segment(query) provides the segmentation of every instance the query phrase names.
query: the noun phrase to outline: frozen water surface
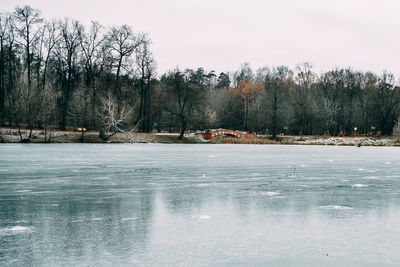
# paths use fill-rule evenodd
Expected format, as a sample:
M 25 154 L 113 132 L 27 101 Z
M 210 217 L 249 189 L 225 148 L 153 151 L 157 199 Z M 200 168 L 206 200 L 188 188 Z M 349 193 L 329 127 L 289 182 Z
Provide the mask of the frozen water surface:
M 93 145 L 63 144 L 41 145 L 1 144 L 0 149 L 0 266 L 167 266 L 174 265 L 213 266 L 229 265 L 308 266 L 400 266 L 400 148 L 307 146 L 211 145 Z

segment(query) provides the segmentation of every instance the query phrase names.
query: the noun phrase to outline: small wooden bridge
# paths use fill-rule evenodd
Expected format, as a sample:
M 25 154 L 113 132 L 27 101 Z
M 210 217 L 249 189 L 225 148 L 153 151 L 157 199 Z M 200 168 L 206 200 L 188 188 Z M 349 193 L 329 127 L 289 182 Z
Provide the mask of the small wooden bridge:
M 250 134 L 246 132 L 237 131 L 224 129 L 218 129 L 214 130 L 211 130 L 207 132 L 202 134 L 204 140 L 210 140 L 213 138 L 217 136 L 223 136 L 223 135 L 235 137 L 239 138 L 243 138 L 248 139 L 253 138 L 256 136 L 254 134 Z

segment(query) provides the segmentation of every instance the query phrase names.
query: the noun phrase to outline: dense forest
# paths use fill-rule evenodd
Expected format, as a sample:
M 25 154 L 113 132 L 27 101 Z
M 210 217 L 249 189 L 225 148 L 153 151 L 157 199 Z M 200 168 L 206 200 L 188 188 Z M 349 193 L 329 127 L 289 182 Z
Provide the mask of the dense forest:
M 151 39 L 147 34 L 136 32 L 128 25 L 105 27 L 96 22 L 85 27 L 78 21 L 72 19 L 46 20 L 41 16 L 41 12 L 29 6 L 16 7 L 14 11 L 0 14 L 0 125 L 5 126 L 32 129 L 60 129 L 85 128 L 89 130 L 99 130 L 102 138 L 106 139 L 113 134 L 124 131 L 162 131 L 181 132 L 180 139 L 187 130 L 204 130 L 212 128 L 225 128 L 270 134 L 274 137 L 282 132 L 303 135 L 319 134 L 338 135 L 369 134 L 390 135 L 400 115 L 400 88 L 396 85 L 395 76 L 387 72 L 380 74 L 358 72 L 350 68 L 343 69 L 339 68 L 319 74 L 314 72 L 310 63 L 301 63 L 293 70 L 284 66 L 268 67 L 252 70 L 246 62 L 237 71 L 220 73 L 206 71 L 202 68 L 181 70 L 175 69 L 163 74 L 157 74 L 156 63 L 151 51 Z

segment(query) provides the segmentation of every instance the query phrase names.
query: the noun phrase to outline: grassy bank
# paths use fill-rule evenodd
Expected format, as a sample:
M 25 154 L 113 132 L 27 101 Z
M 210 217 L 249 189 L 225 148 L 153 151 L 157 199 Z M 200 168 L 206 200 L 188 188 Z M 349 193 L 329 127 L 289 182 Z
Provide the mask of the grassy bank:
M 17 129 L 9 128 L 0 128 L 0 142 L 7 143 L 16 143 L 21 142 L 21 138 L 22 136 L 22 142 L 37 143 L 199 143 L 200 141 L 194 136 L 183 137 L 183 141 L 178 139 L 179 134 L 175 133 L 138 133 L 134 132 L 118 133 L 106 140 L 99 138 L 99 131 L 89 131 L 84 133 L 71 131 L 62 131 L 58 130 L 45 133 L 44 130 L 33 130 L 28 142 L 29 130 L 21 130 L 21 135 Z
M 363 136 L 347 137 L 311 136 L 279 136 L 273 141 L 270 136 L 264 135 L 249 139 L 244 139 L 225 136 L 219 136 L 214 138 L 210 141 L 205 141 L 199 136 L 193 133 L 186 135 L 183 140 L 178 140 L 178 133 L 145 133 L 129 132 L 116 134 L 107 140 L 100 139 L 98 131 L 89 131 L 84 133 L 71 131 L 63 131 L 55 130 L 45 133 L 44 130 L 33 130 L 29 140 L 26 139 L 30 132 L 27 130 L 18 131 L 18 129 L 10 128 L 0 128 L 0 142 L 7 143 L 16 143 L 21 142 L 21 137 L 24 142 L 35 143 L 188 143 L 192 144 L 201 143 L 224 144 L 277 144 L 300 145 L 328 145 L 351 146 L 400 146 L 399 142 L 392 138 L 386 137 L 367 137 Z
M 241 139 L 230 137 L 218 137 L 211 140 L 211 143 L 220 144 L 276 144 L 299 145 L 328 145 L 351 146 L 400 146 L 400 144 L 393 139 L 388 137 L 366 137 L 362 136 L 350 137 L 339 137 L 317 136 L 278 136 L 276 140 L 272 140 L 270 136 L 258 136 L 252 139 Z

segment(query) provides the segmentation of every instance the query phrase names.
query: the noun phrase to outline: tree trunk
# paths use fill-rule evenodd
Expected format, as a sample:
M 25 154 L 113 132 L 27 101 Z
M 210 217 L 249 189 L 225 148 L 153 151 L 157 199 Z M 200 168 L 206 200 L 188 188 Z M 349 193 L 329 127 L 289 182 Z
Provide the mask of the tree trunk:
M 150 126 L 151 112 L 151 106 L 150 89 L 151 91 L 150 82 L 150 77 L 149 77 L 147 82 L 147 86 L 145 100 L 146 98 L 146 123 L 145 127 L 146 132 L 150 132 L 151 128 Z
M 14 99 L 13 89 L 14 83 L 13 78 L 13 74 L 12 57 L 13 49 L 12 51 L 13 43 L 11 43 L 9 44 L 8 53 L 8 93 L 10 96 L 10 100 L 9 98 L 10 105 L 13 104 L 15 104 L 16 100 L 17 99 Z M 9 125 L 11 127 L 13 123 L 13 115 L 10 111 L 8 115 Z
M 121 105 L 121 93 L 122 95 L 121 89 L 119 85 L 120 68 L 121 70 L 123 56 L 121 55 L 118 62 L 117 71 L 115 81 L 115 91 L 117 95 L 117 113 L 118 117 L 120 115 Z
M 274 97 L 273 110 L 272 127 L 272 139 L 276 139 L 277 121 L 277 90 L 275 87 L 274 92 Z
M 184 134 L 186 130 L 186 126 L 187 127 L 185 118 L 182 115 L 181 117 L 181 125 L 180 134 L 178 138 L 179 140 L 183 140 Z
M 5 91 L 5 86 L 4 80 L 5 82 L 4 71 L 4 52 L 3 39 L 1 36 L 0 43 L 0 117 L 0 126 L 4 126 L 5 124 L 5 100 L 6 96 Z

